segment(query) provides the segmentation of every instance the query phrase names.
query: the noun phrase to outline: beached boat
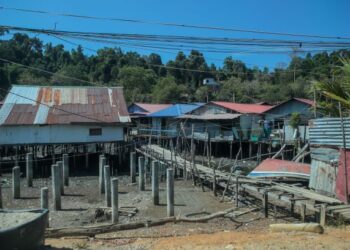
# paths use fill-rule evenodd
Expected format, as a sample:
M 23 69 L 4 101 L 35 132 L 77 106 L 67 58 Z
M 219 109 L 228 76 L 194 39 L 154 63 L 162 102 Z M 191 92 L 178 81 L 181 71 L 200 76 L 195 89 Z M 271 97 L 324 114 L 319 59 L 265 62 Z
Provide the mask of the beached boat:
M 48 222 L 48 210 L 44 209 L 36 209 L 16 210 L 0 209 L 0 249 L 5 250 L 10 250 L 35 249 L 39 249 L 43 245 L 44 241 L 44 235 L 46 226 Z

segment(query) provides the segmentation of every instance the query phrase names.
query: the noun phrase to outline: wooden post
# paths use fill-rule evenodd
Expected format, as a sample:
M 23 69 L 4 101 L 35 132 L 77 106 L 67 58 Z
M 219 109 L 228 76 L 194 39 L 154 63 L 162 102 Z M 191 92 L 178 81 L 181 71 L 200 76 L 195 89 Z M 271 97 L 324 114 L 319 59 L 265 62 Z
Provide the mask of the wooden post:
M 109 165 L 105 165 L 104 168 L 104 175 L 105 191 L 105 195 L 106 205 L 107 207 L 111 207 L 111 188 L 110 171 L 110 167 Z
M 84 149 L 85 153 L 85 168 L 88 169 L 89 165 L 89 158 L 88 145 L 85 145 Z
M 321 204 L 320 211 L 320 225 L 324 227 L 326 224 L 326 204 Z
M 18 146 L 15 146 L 15 166 L 18 166 Z
M 249 158 L 253 157 L 252 156 L 252 143 L 253 142 L 249 141 Z
M 106 164 L 106 157 L 105 159 L 104 155 L 100 155 L 99 158 L 99 186 L 100 194 L 103 194 L 105 192 L 104 177 L 104 167 Z
M 301 221 L 304 222 L 305 222 L 306 216 L 306 204 L 304 203 L 302 203 L 300 209 Z
M 144 157 L 140 157 L 142 156 L 138 157 L 139 176 L 139 191 L 144 191 L 145 189 L 145 170 Z
M 167 170 L 167 216 L 174 216 L 174 181 L 173 170 L 169 168 Z
M 0 209 L 4 208 L 3 207 L 2 199 L 2 195 L 1 184 L 0 187 Z
M 239 197 L 238 199 L 239 193 L 239 178 L 240 177 L 236 176 L 236 180 L 235 195 L 235 199 L 236 207 L 239 207 Z
M 52 164 L 55 164 L 56 160 L 55 159 L 55 147 L 53 144 L 51 147 L 51 154 L 52 160 Z
M 154 161 L 152 161 L 152 194 L 153 204 L 155 205 L 159 205 L 159 183 L 158 170 L 158 166 L 159 168 L 158 162 Z
M 26 156 L 26 175 L 27 185 L 28 187 L 32 187 L 33 185 L 33 153 L 27 153 Z
M 135 183 L 136 181 L 136 154 L 135 152 L 131 152 L 130 155 L 130 171 L 131 183 Z
M 63 172 L 64 184 L 65 186 L 69 186 L 69 161 L 68 154 L 66 153 L 62 155 L 63 163 Z
M 112 205 L 112 223 L 117 223 L 118 221 L 118 180 L 117 178 L 113 178 L 111 181 L 111 187 Z
M 59 181 L 60 175 L 59 170 L 60 170 L 59 166 L 54 164 L 51 166 L 52 184 L 53 202 L 53 209 L 56 211 L 61 210 L 61 200 L 60 179 Z
M 50 208 L 48 206 L 48 189 L 47 187 L 43 187 L 42 189 L 41 187 L 41 209 L 46 209 Z
M 64 190 L 63 175 L 63 162 L 61 161 L 57 161 L 57 163 L 56 163 L 59 168 L 59 179 L 60 189 L 61 195 L 64 195 Z
M 263 204 L 264 214 L 265 218 L 268 218 L 268 192 L 266 189 L 263 194 L 262 202 Z
M 17 166 L 15 166 L 12 170 L 12 186 L 13 198 L 15 199 L 19 199 L 20 197 L 20 168 Z

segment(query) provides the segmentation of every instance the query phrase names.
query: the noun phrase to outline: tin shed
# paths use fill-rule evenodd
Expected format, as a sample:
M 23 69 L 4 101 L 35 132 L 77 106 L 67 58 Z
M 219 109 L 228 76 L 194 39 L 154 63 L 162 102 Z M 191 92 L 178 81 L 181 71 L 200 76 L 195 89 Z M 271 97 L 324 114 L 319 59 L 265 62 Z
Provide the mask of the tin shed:
M 130 120 L 123 94 L 123 89 L 119 87 L 114 88 L 100 87 L 51 87 L 18 85 L 14 85 L 9 92 L 0 111 L 0 145 L 29 144 L 50 144 L 73 143 L 107 142 L 124 140 L 124 128 L 129 125 Z

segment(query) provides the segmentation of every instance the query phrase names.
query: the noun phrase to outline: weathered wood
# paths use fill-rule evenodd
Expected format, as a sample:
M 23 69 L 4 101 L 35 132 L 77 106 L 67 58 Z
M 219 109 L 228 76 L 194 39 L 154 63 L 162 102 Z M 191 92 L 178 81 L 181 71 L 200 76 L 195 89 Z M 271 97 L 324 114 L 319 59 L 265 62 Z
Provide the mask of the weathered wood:
M 63 172 L 64 184 L 65 186 L 69 186 L 69 161 L 68 154 L 66 153 L 62 155 L 63 163 Z
M 266 189 L 263 194 L 262 201 L 264 213 L 265 218 L 268 218 L 268 192 Z
M 155 205 L 159 205 L 159 176 L 158 172 L 159 166 L 158 162 L 154 161 L 152 161 L 152 194 L 153 204 Z
M 144 221 L 127 223 L 123 224 L 110 224 L 98 226 L 92 226 L 69 228 L 48 228 L 45 234 L 46 238 L 56 238 L 68 236 L 95 236 L 96 234 L 100 234 L 124 230 L 136 229 L 145 227 L 149 227 L 161 225 L 172 222 L 177 223 L 181 222 L 196 223 L 204 223 L 212 219 L 220 217 L 224 217 L 229 214 L 235 211 L 235 208 L 231 208 L 226 210 L 217 212 L 203 217 L 194 218 L 180 217 L 174 217 L 174 216 L 153 220 Z M 230 218 L 238 217 L 247 213 L 255 211 L 255 209 L 251 209 L 241 212 L 236 213 L 238 214 L 233 214 Z
M 33 153 L 27 153 L 26 156 L 26 175 L 27 185 L 28 187 L 32 187 L 33 185 Z
M 57 163 L 56 163 L 59 168 L 59 182 L 61 195 L 64 195 L 64 188 L 63 173 L 63 162 L 61 161 L 57 161 Z
M 320 224 L 321 226 L 325 226 L 326 224 L 326 213 L 327 209 L 326 208 L 326 204 L 321 204 L 320 209 Z
M 322 234 L 324 231 L 323 227 L 319 224 L 315 223 L 301 223 L 299 224 L 270 224 L 270 229 L 272 232 L 295 231 L 300 231 L 307 232 L 318 233 Z
M 300 208 L 301 221 L 304 222 L 305 222 L 306 216 L 306 205 L 304 204 L 302 204 Z
M 287 144 L 283 144 L 279 151 L 274 155 L 270 158 L 275 159 L 277 158 L 282 154 L 284 149 L 285 149 L 286 145 Z
M 2 196 L 2 188 L 0 184 L 0 209 L 4 208 L 3 207 Z
M 130 171 L 131 183 L 135 183 L 136 181 L 136 154 L 135 152 L 131 152 L 130 155 Z
M 138 158 L 139 177 L 139 191 L 144 191 L 145 189 L 145 178 L 146 180 L 145 171 L 145 164 L 144 157 L 141 156 L 139 157 Z

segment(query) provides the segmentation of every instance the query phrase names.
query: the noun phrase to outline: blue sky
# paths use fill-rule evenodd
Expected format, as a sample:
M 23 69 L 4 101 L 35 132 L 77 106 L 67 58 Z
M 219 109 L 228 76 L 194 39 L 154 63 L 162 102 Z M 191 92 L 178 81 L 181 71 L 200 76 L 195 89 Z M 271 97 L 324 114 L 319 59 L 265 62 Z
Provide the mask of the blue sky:
M 0 6 L 33 9 L 54 12 L 61 12 L 95 16 L 125 18 L 199 25 L 218 26 L 279 32 L 298 33 L 350 37 L 350 1 L 344 0 L 302 0 L 280 1 L 241 0 L 237 1 L 183 0 L 170 1 L 160 0 L 113 0 L 84 0 L 56 0 L 46 1 L 42 0 L 30 1 L 9 0 L 0 2 Z M 204 36 L 219 37 L 262 38 L 271 38 L 271 36 L 260 36 L 251 34 L 169 27 L 154 25 L 106 21 L 77 19 L 65 17 L 16 12 L 8 10 L 0 10 L 0 24 L 27 27 L 51 29 L 55 27 L 59 30 L 109 32 L 124 33 L 155 34 Z M 267 66 L 273 68 L 281 63 L 288 63 L 291 55 L 251 54 L 235 54 L 229 54 L 234 58 L 244 61 L 249 67 L 256 66 L 260 67 Z M 174 53 L 122 47 L 124 51 L 131 50 L 136 51 L 142 54 L 157 53 L 161 55 L 164 62 L 175 57 Z M 205 53 L 208 62 L 219 66 L 227 54 L 217 54 Z M 81 42 L 83 46 L 96 49 L 109 45 Z M 56 44 L 63 42 L 40 34 L 39 38 L 45 41 L 50 41 Z M 66 48 L 71 49 L 73 45 L 65 44 Z M 272 37 L 294 39 L 289 37 Z

